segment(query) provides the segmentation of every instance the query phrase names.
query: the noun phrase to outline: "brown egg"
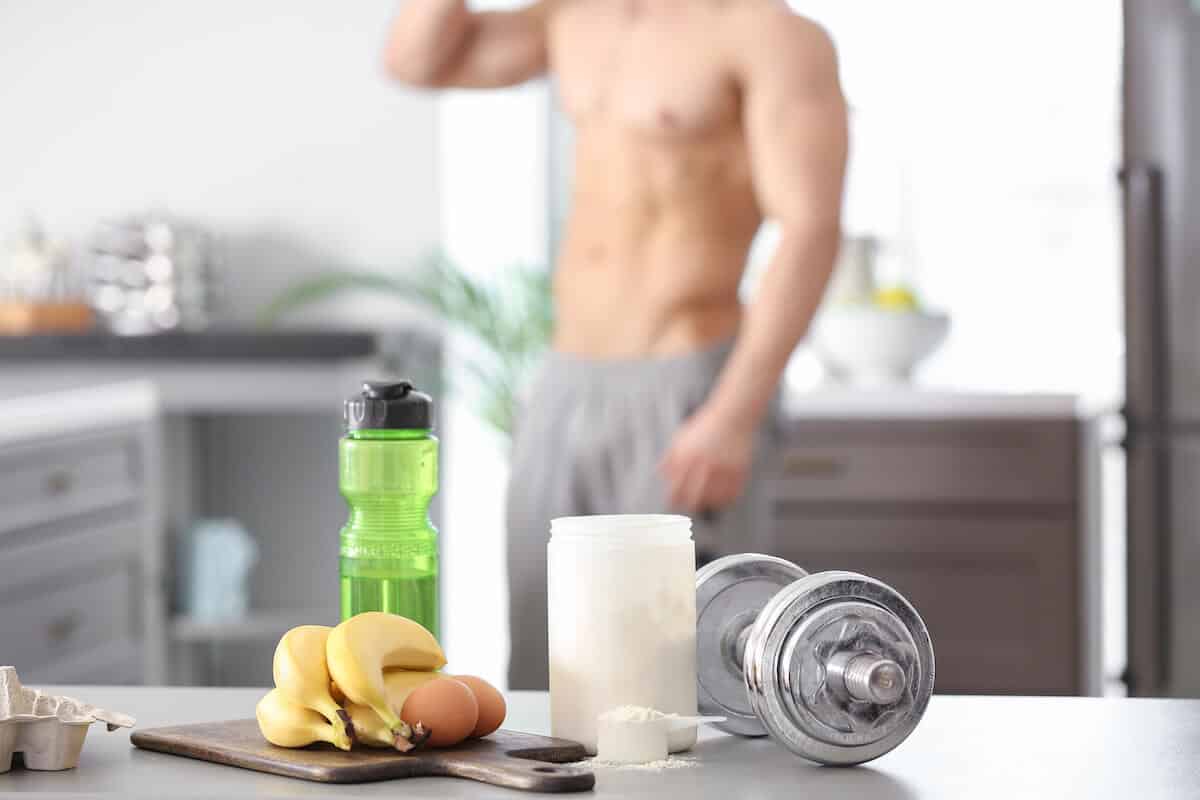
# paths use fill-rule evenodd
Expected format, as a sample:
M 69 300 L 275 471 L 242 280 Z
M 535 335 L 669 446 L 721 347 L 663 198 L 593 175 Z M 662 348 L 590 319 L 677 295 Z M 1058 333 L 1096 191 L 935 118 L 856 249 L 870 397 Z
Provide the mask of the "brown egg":
M 500 728 L 506 716 L 506 702 L 502 694 L 491 684 L 476 676 L 454 676 L 454 679 L 467 685 L 474 695 L 478 705 L 478 720 L 470 736 L 475 737 L 481 737 L 486 736 Z
M 400 717 L 411 725 L 422 724 L 430 733 L 429 745 L 435 747 L 448 747 L 463 741 L 474 730 L 479 717 L 479 706 L 472 691 L 463 683 L 451 678 L 439 678 L 416 688 L 405 700 Z

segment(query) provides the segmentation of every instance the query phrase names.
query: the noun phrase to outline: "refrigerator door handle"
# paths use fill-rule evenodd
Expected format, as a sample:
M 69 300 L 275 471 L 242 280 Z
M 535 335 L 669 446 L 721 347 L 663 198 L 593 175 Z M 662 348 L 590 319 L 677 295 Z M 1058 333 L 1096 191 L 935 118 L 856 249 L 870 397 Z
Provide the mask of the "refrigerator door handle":
M 1132 695 L 1158 694 L 1165 689 L 1169 675 L 1168 631 L 1170 607 L 1166 574 L 1170 504 L 1168 486 L 1170 455 L 1155 429 L 1168 417 L 1168 408 L 1163 179 L 1162 171 L 1154 164 L 1133 161 L 1122 169 L 1125 245 L 1126 398 L 1124 412 L 1126 431 L 1128 630 L 1126 683 Z
M 1143 162 L 1130 162 L 1119 172 L 1123 190 L 1123 205 L 1125 236 L 1125 272 L 1126 371 L 1125 416 L 1128 429 L 1133 430 L 1146 421 L 1166 419 L 1168 412 L 1168 399 L 1165 321 L 1165 270 L 1163 246 L 1164 227 L 1163 210 L 1163 174 L 1156 165 Z

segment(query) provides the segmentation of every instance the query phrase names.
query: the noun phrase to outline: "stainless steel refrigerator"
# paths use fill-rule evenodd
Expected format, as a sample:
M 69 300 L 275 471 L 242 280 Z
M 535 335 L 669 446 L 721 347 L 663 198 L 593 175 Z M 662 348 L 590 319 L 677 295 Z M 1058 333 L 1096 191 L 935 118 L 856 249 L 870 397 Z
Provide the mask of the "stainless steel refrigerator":
M 1129 657 L 1126 679 L 1131 694 L 1200 696 L 1200 0 L 1124 0 L 1123 179 L 1125 224 L 1126 426 Z

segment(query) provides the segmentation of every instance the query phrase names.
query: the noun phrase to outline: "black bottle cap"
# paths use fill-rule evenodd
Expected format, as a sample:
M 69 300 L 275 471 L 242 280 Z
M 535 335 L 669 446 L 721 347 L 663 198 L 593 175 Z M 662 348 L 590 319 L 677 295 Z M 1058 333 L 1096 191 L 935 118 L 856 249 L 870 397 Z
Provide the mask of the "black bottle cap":
M 368 381 L 363 383 L 362 391 L 346 400 L 344 404 L 344 426 L 347 431 L 374 429 L 430 429 L 433 425 L 433 404 L 430 396 L 416 390 L 412 383 L 403 380 L 398 382 L 384 382 Z

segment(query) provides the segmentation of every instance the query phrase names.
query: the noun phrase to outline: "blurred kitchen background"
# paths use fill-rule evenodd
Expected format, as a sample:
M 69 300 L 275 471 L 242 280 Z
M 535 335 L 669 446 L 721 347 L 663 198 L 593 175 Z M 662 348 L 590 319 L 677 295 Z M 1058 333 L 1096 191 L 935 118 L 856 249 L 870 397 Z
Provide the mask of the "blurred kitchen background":
M 0 363 L 0 663 L 16 663 L 27 682 L 266 685 L 274 641 L 292 624 L 337 621 L 336 536 L 345 516 L 335 462 L 341 400 L 364 378 L 404 375 L 437 394 L 444 469 L 434 517 L 442 533 L 444 643 L 452 665 L 503 685 L 507 652 L 503 528 L 507 419 L 527 364 L 543 344 L 535 323 L 566 204 L 571 134 L 545 81 L 506 91 L 421 94 L 388 83 L 379 52 L 396 0 L 174 3 L 37 1 L 0 3 Z M 1200 643 L 1185 624 L 1200 595 L 1187 589 L 1194 445 L 1171 437 L 1173 413 L 1188 424 L 1185 388 L 1200 378 L 1187 267 L 1200 262 L 1200 241 L 1185 241 L 1180 208 L 1200 198 L 1200 180 L 1184 171 L 1200 150 L 1200 2 L 1081 0 L 952 3 L 947 0 L 793 0 L 835 36 L 853 116 L 844 248 L 835 281 L 810 338 L 789 367 L 782 453 L 760 493 L 754 527 L 734 550 L 774 551 L 812 570 L 839 567 L 877 574 L 908 594 L 929 622 L 938 650 L 939 690 L 953 692 L 1192 694 L 1200 690 Z M 462 321 L 464 296 L 527 326 L 528 336 L 496 339 Z M 773 243 L 768 223 L 751 257 L 746 296 Z M 1129 443 L 1126 451 L 1125 351 L 1133 357 Z M 1126 452 L 1135 453 L 1127 518 Z

